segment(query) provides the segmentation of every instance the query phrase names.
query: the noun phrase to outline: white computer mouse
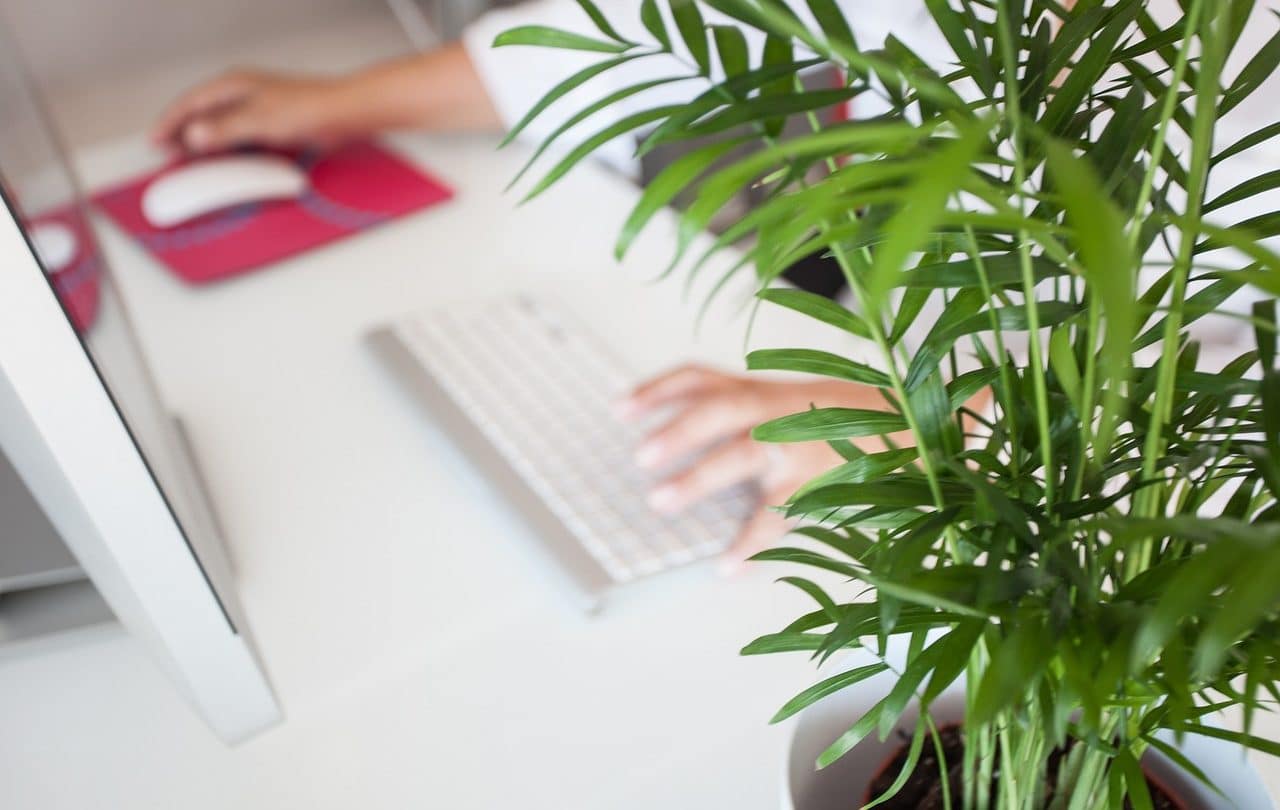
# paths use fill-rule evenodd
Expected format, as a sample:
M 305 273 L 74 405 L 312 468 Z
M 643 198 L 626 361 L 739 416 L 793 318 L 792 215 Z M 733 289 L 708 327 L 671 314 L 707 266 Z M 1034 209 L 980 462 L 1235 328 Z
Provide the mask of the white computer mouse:
M 51 274 L 62 271 L 71 265 L 78 253 L 78 240 L 73 230 L 64 224 L 53 222 L 47 222 L 33 225 L 28 234 L 35 251 L 46 271 Z
M 220 209 L 251 202 L 296 198 L 305 193 L 308 187 L 307 175 L 293 161 L 277 156 L 265 155 L 232 155 L 206 158 L 189 163 L 162 174 L 152 181 L 144 191 L 141 200 L 142 214 L 151 225 L 158 228 L 169 228 Z

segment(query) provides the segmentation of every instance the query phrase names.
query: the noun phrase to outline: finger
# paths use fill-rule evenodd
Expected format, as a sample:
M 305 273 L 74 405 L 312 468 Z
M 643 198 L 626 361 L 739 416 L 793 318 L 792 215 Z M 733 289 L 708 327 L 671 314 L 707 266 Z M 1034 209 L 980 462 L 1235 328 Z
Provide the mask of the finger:
M 621 418 L 630 419 L 689 396 L 722 385 L 727 378 L 721 373 L 700 365 L 688 364 L 677 368 L 646 381 L 617 403 L 616 409 Z
M 163 111 L 152 129 L 152 139 L 159 143 L 177 141 L 183 129 L 190 119 L 213 111 L 244 97 L 253 86 L 254 80 L 250 74 L 237 72 L 223 75 L 195 87 L 180 96 Z
M 636 463 L 647 470 L 659 469 L 696 453 L 717 442 L 740 434 L 752 427 L 760 420 L 758 407 L 752 398 L 739 394 L 709 395 L 697 401 L 644 440 L 637 450 Z
M 780 538 L 786 535 L 796 521 L 767 507 L 762 507 L 760 511 L 753 515 L 744 525 L 733 543 L 720 560 L 720 572 L 726 576 L 735 576 L 743 571 L 749 558 L 768 548 Z M 763 503 L 770 503 L 767 498 Z
M 650 493 L 648 501 L 654 510 L 667 514 L 674 514 L 703 499 L 738 484 L 758 478 L 764 473 L 768 461 L 765 449 L 749 437 L 744 435 L 713 450 L 688 469 L 662 483 Z
M 184 127 L 181 138 L 183 146 L 191 152 L 202 153 L 213 152 L 251 143 L 264 143 L 270 140 L 261 113 L 253 107 L 241 105 L 220 114 L 205 116 L 191 122 Z

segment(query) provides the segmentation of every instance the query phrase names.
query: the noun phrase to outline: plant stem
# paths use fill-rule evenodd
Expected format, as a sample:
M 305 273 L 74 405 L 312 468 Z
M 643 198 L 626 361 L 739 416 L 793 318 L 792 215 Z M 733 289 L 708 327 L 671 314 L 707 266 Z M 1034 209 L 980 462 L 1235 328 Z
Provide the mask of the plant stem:
M 1071 497 L 1075 500 L 1081 497 L 1085 477 L 1083 467 L 1088 463 L 1088 449 L 1092 443 L 1093 429 L 1093 414 L 1095 403 L 1095 391 L 1097 375 L 1096 352 L 1095 348 L 1101 323 L 1101 304 L 1090 294 L 1088 308 L 1088 322 L 1085 338 L 1085 365 L 1079 409 L 1081 436 L 1078 461 L 1082 469 L 1076 478 Z M 1095 462 L 1100 466 L 1106 463 L 1106 458 L 1095 458 Z
M 1016 721 L 1006 713 L 999 716 L 996 721 L 1000 726 L 997 734 L 1000 764 L 998 785 L 997 804 L 998 810 L 1022 810 L 1019 795 L 1016 769 L 1013 762 L 1013 745 L 1010 727 Z
M 1165 446 L 1163 432 L 1172 415 L 1172 401 L 1186 293 L 1202 214 L 1210 163 L 1217 112 L 1221 48 L 1216 16 L 1199 24 L 1202 52 L 1193 124 L 1190 168 L 1188 174 L 1187 199 L 1188 214 L 1182 224 L 1179 249 L 1172 272 L 1174 276 L 1162 339 L 1162 350 L 1158 371 L 1154 403 L 1144 444 L 1142 472 L 1144 479 L 1152 479 Z M 1153 541 L 1147 538 L 1126 562 L 1126 578 L 1131 578 L 1149 566 Z M 1163 506 L 1162 487 L 1149 487 L 1138 502 L 1139 515 L 1156 516 Z M 1197 19 L 1204 0 L 1193 0 L 1189 13 Z M 1191 38 L 1190 25 L 1183 52 Z
M 932 496 L 938 509 L 945 509 L 946 505 L 942 493 L 938 474 L 918 420 L 911 405 L 891 348 L 884 333 L 880 319 L 878 315 L 865 319 L 873 339 L 880 351 L 886 365 L 886 371 L 901 411 L 920 451 L 918 457 L 927 478 Z M 832 243 L 831 250 L 852 290 L 859 309 L 867 313 L 865 294 L 842 246 Z
M 1186 73 L 1192 39 L 1191 33 L 1199 27 L 1199 18 L 1202 12 L 1202 0 L 1193 0 L 1186 19 L 1186 34 L 1179 48 L 1167 94 L 1162 101 L 1161 115 L 1152 146 L 1150 161 L 1147 167 L 1130 223 L 1129 240 L 1131 249 L 1136 249 L 1144 221 L 1143 213 L 1149 204 L 1154 187 L 1156 173 L 1162 160 L 1166 146 L 1168 130 L 1177 107 L 1179 91 Z
M 1106 800 L 1105 782 L 1110 761 L 1109 755 L 1104 751 L 1088 746 L 1083 755 L 1083 762 L 1078 776 L 1073 785 L 1068 810 L 1106 810 L 1105 805 L 1100 803 Z M 1122 716 L 1118 713 L 1112 713 L 1107 715 L 1101 724 L 1101 735 L 1103 739 L 1110 739 L 1115 736 L 1122 722 Z
M 1008 368 L 1006 347 L 1003 338 L 1003 331 L 994 310 L 988 306 L 989 321 L 991 325 L 997 354 L 996 359 L 998 365 L 1002 391 L 1001 405 L 1007 421 L 1010 459 L 1010 468 L 1014 478 L 1018 478 L 1021 466 L 1020 440 L 1016 428 L 1017 419 L 1013 405 L 1014 399 L 1013 380 Z M 972 226 L 966 224 L 965 231 L 969 241 L 971 258 L 977 271 L 984 299 L 989 302 L 992 298 L 993 293 L 984 261 L 979 252 Z
M 1040 323 L 1028 234 L 1024 228 L 1018 231 L 1018 252 L 1028 325 L 1028 339 L 1041 459 L 1044 475 L 1045 503 L 1053 503 L 1056 476 L 1053 469 L 1052 446 L 1049 422 L 1047 387 L 1040 340 Z M 1018 213 L 1025 217 L 1026 207 L 1025 201 L 1027 176 L 1024 151 L 1025 137 L 1022 117 L 1016 55 L 1013 44 L 1014 32 L 1009 30 L 1007 4 L 1010 0 L 1002 0 L 996 14 L 997 34 L 1004 66 L 1005 106 L 1011 126 L 1010 141 L 1014 154 L 1014 181 L 1018 189 Z
M 922 706 L 922 712 L 934 745 L 939 767 L 940 782 L 943 804 L 943 810 L 952 810 L 952 802 L 949 775 L 944 748 L 937 727 L 929 713 Z
M 920 451 L 918 457 L 928 482 L 935 505 L 940 510 L 945 508 L 939 478 L 918 420 L 908 398 L 892 349 L 887 340 L 879 314 L 869 312 L 866 306 L 866 296 L 859 279 L 854 272 L 844 247 L 836 242 L 828 245 L 853 293 L 858 308 L 867 316 L 865 320 L 872 337 L 886 364 L 886 371 L 903 416 Z M 815 113 L 811 111 L 805 115 L 811 129 L 816 133 L 822 129 Z M 826 161 L 828 170 L 833 172 L 839 169 L 834 159 L 829 157 Z M 955 550 L 953 534 L 948 530 L 948 543 L 954 555 Z M 851 211 L 846 214 L 849 221 L 856 222 L 857 214 Z M 865 258 L 869 260 L 869 249 L 865 247 L 861 249 Z M 824 233 L 830 231 L 830 226 L 825 224 L 821 227 Z

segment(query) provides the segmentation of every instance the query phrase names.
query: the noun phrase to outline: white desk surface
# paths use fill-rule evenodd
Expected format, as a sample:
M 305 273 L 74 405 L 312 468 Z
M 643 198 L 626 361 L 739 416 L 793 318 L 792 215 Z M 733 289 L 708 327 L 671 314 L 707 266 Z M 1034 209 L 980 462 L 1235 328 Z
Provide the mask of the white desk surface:
M 696 355 L 741 368 L 743 321 L 713 314 L 695 339 L 691 325 L 698 296 L 682 303 L 680 283 L 646 284 L 638 279 L 666 260 L 672 221 L 662 218 L 624 271 L 610 259 L 612 239 L 636 193 L 626 182 L 587 166 L 544 199 L 520 209 L 500 190 L 519 162 L 518 152 L 495 154 L 490 139 L 407 136 L 393 143 L 459 188 L 456 201 L 237 280 L 194 289 L 169 276 L 107 225 L 100 229 L 167 401 L 187 420 L 239 567 L 242 598 L 287 722 L 234 749 L 219 744 L 132 640 L 118 631 L 2 664 L 0 683 L 0 807 L 145 810 L 474 808 L 571 809 L 775 808 L 786 732 L 765 724 L 778 705 L 815 677 L 804 655 L 740 659 L 738 647 L 809 609 L 804 598 L 770 580 L 781 571 L 758 569 L 737 581 L 722 581 L 706 565 L 634 586 L 593 619 L 575 610 L 547 569 L 532 537 L 361 343 L 365 331 L 404 312 L 516 288 L 553 294 L 577 311 L 641 373 Z M 91 185 L 119 179 L 157 159 L 136 138 L 80 152 L 82 172 Z M 794 318 L 763 318 L 754 345 L 813 345 L 831 334 Z
M 288 718 L 285 724 L 232 751 L 215 741 L 128 638 L 109 638 L 7 664 L 0 674 L 0 717 L 23 734 L 0 734 L 0 804 L 15 807 L 170 807 L 746 808 L 774 806 L 785 734 L 764 724 L 771 712 L 812 677 L 805 658 L 741 659 L 735 651 L 753 636 L 779 628 L 809 606 L 763 571 L 726 583 L 708 565 L 634 586 L 591 619 L 566 600 L 529 534 L 361 342 L 366 331 L 404 312 L 516 288 L 554 294 L 587 320 L 641 373 L 696 355 L 740 369 L 745 321 L 713 313 L 695 339 L 692 324 L 698 296 L 682 304 L 680 283 L 649 284 L 611 262 L 609 245 L 636 191 L 622 180 L 588 166 L 549 197 L 518 210 L 501 188 L 521 159 L 518 153 L 495 154 L 492 139 L 409 136 L 394 143 L 458 187 L 456 201 L 241 279 L 194 289 L 168 275 L 108 224 L 99 230 L 167 401 L 187 421 L 238 564 L 243 602 Z M 82 172 L 92 186 L 120 178 L 157 159 L 138 140 L 83 153 Z M 665 260 L 670 242 L 657 233 L 639 246 L 629 267 L 648 270 Z M 755 333 L 759 346 L 768 332 L 797 333 L 765 317 Z

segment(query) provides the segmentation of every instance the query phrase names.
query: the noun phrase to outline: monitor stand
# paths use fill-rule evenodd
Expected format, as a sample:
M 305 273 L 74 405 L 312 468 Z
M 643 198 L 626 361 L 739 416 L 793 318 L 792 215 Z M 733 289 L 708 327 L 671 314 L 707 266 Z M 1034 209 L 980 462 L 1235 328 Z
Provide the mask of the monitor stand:
M 79 632 L 114 622 L 112 612 L 78 564 L 5 456 L 0 452 L 0 536 L 0 660 L 75 639 Z M 179 416 L 172 417 L 176 453 L 184 490 L 197 504 L 199 517 L 206 525 L 202 533 L 219 546 L 214 550 L 203 548 L 202 564 L 213 563 L 214 573 L 232 563 L 224 545 L 221 522 L 208 495 L 207 483 L 185 426 Z
M 0 661 L 9 656 L 27 654 L 34 648 L 44 649 L 47 644 L 72 640 L 77 632 L 113 623 L 113 614 L 74 558 L 6 457 L 0 452 L 0 565 Z
M 84 575 L 76 561 L 6 457 L 0 452 L 0 515 L 4 516 L 0 524 L 0 595 L 29 589 L 59 585 L 83 579 Z

